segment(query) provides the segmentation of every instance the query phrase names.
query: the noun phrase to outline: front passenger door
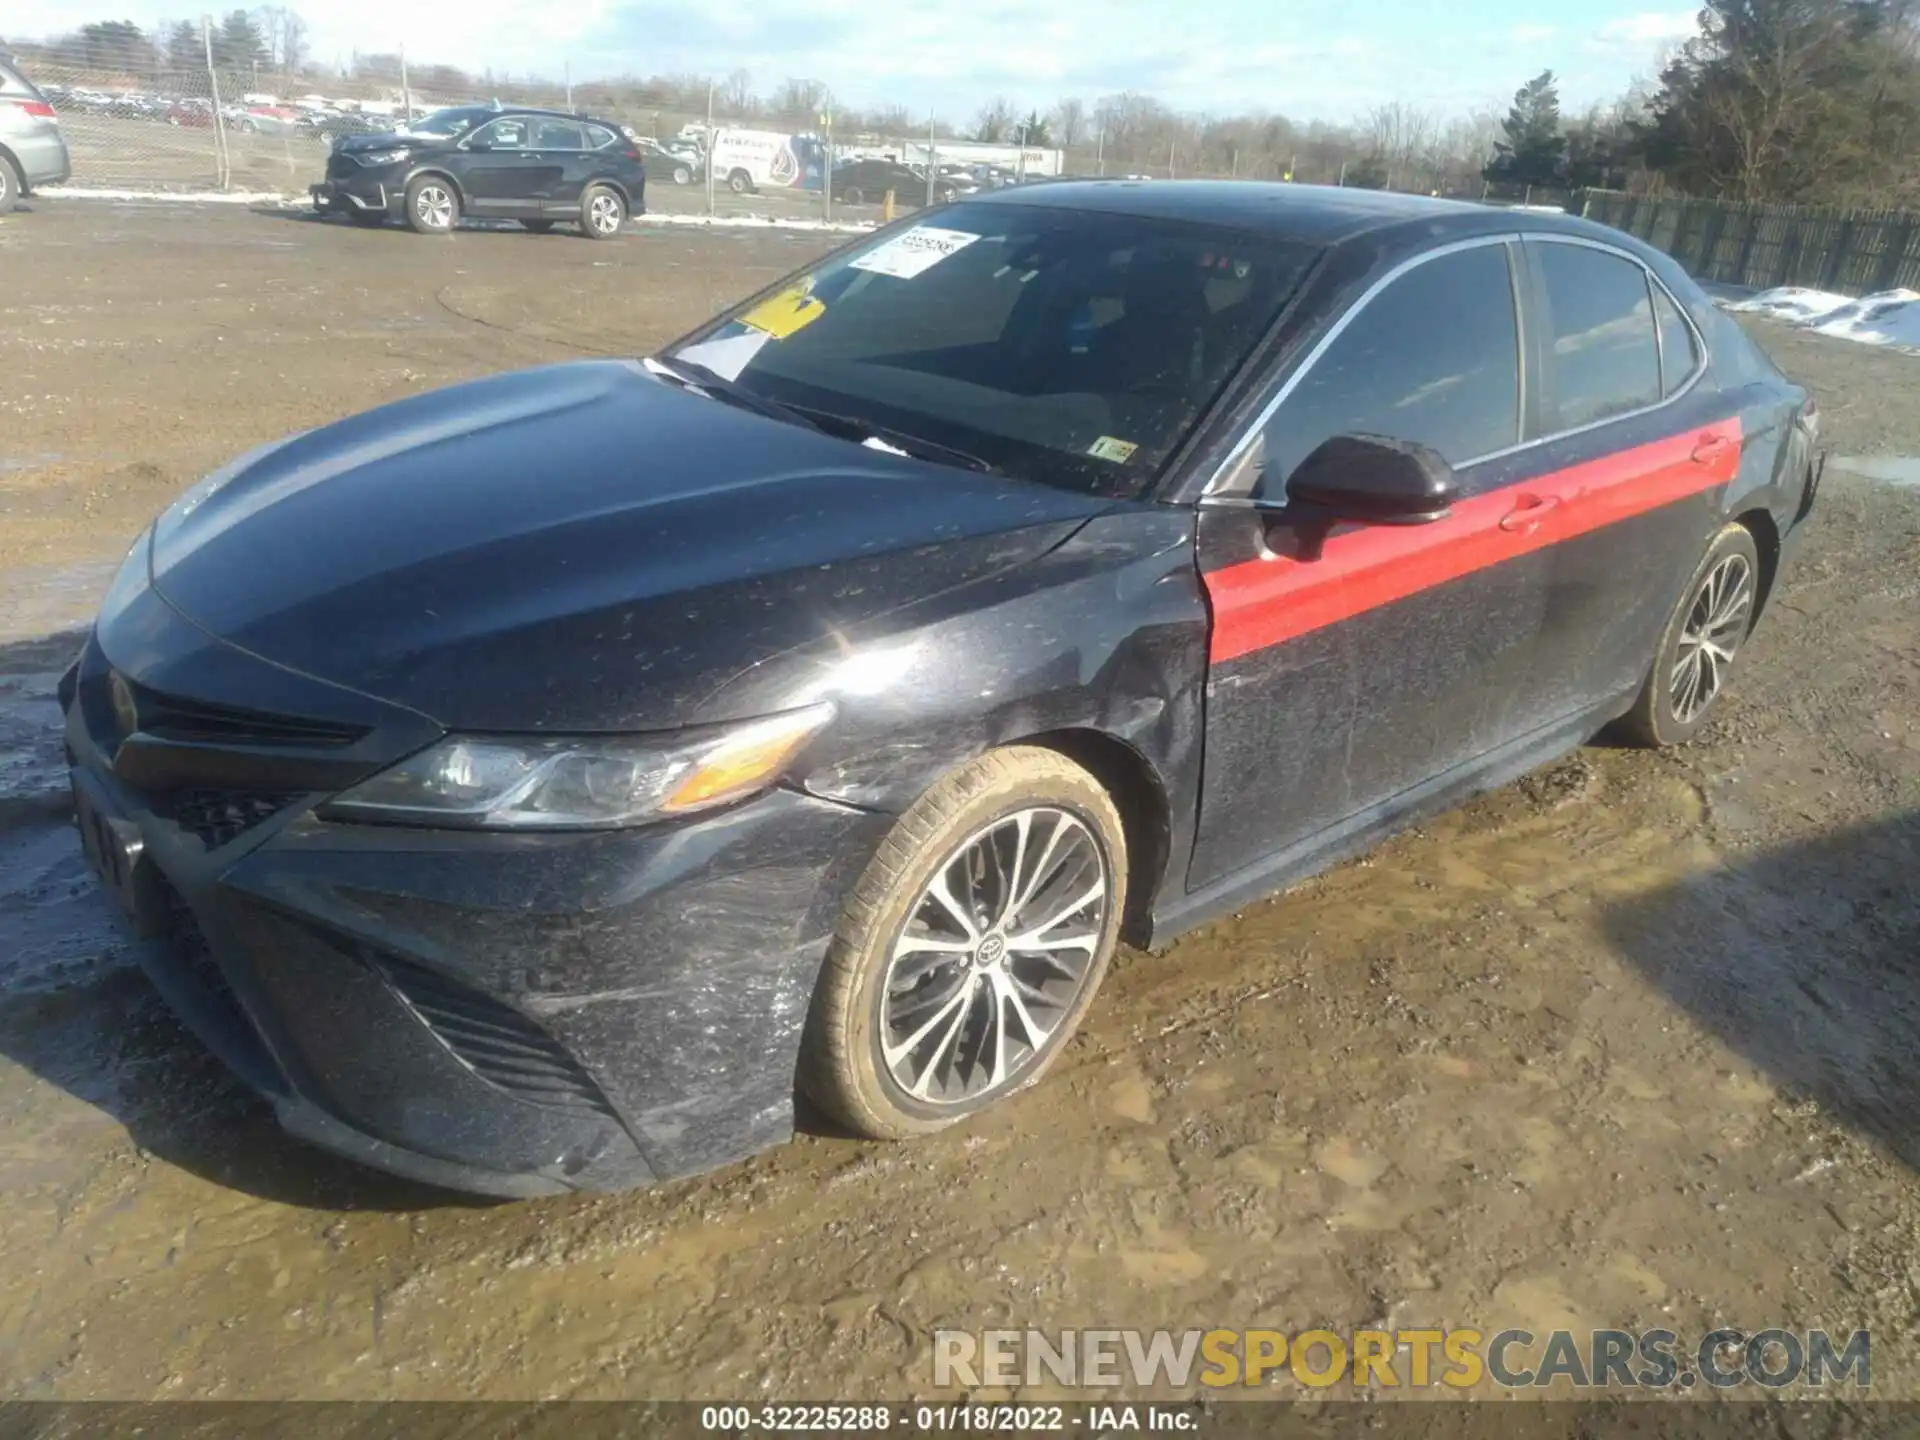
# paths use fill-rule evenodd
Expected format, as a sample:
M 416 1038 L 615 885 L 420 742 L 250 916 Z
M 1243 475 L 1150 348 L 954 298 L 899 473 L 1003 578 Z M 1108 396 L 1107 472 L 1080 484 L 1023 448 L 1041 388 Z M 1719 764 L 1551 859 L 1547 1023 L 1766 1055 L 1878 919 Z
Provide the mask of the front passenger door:
M 1476 760 L 1525 732 L 1528 678 L 1546 602 L 1546 557 L 1534 553 L 1526 483 L 1542 457 L 1521 447 L 1528 410 L 1516 283 L 1518 242 L 1498 237 L 1428 253 L 1362 296 L 1284 381 L 1260 439 L 1263 461 L 1254 494 L 1283 501 L 1287 476 L 1313 450 L 1333 435 L 1372 434 L 1428 444 L 1454 466 L 1463 497 L 1445 519 L 1418 525 L 1345 525 L 1330 535 L 1315 559 L 1283 515 L 1271 521 L 1242 510 L 1202 509 L 1198 556 L 1213 612 L 1201 811 L 1188 885 L 1196 890 L 1249 868 L 1262 873 L 1279 851 L 1317 849 L 1343 827 L 1359 827 L 1405 804 L 1408 791 L 1472 771 Z
M 464 144 L 458 167 L 458 176 L 465 194 L 467 211 L 477 215 L 514 215 L 538 206 L 533 194 L 537 182 L 535 154 L 530 147 L 530 124 L 525 116 L 503 116 L 478 129 Z

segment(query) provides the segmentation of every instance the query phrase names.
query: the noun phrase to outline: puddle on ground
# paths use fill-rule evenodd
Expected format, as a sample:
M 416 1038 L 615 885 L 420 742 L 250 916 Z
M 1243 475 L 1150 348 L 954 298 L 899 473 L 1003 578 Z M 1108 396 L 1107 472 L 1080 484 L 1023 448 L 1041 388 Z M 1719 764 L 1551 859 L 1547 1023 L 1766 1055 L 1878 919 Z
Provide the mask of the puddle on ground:
M 1837 468 L 1853 474 L 1903 487 L 1920 487 L 1920 456 L 1882 456 L 1860 457 L 1836 456 L 1831 463 Z

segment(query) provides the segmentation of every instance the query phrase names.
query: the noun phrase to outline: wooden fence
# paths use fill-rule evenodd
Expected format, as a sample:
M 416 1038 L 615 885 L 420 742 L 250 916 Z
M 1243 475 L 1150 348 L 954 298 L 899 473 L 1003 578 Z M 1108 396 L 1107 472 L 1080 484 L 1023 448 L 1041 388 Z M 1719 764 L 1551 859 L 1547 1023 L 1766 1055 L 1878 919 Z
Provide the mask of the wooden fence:
M 1792 285 L 1858 295 L 1904 287 L 1920 289 L 1920 212 L 1840 210 L 1777 204 L 1750 204 L 1706 199 L 1660 198 L 1593 189 L 1583 195 L 1579 213 L 1631 234 L 1672 255 L 1697 279 L 1764 289 Z

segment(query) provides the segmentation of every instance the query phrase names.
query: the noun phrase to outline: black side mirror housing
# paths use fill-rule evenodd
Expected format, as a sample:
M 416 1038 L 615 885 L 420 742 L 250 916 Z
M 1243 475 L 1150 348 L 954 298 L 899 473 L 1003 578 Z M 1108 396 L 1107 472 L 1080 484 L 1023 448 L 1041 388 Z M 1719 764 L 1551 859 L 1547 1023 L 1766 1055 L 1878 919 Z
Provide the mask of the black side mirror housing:
M 1334 436 L 1313 450 L 1285 481 L 1287 510 L 1306 509 L 1336 520 L 1381 524 L 1422 524 L 1445 518 L 1458 494 L 1458 480 L 1448 462 L 1428 445 L 1375 435 L 1355 434 Z

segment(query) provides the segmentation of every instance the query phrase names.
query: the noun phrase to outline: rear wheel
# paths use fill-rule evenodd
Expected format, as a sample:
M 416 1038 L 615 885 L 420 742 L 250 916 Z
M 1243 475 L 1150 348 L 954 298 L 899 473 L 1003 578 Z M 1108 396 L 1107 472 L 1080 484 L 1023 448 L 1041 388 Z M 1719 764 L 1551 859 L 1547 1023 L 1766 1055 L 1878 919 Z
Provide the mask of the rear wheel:
M 441 235 L 451 233 L 457 224 L 460 213 L 460 202 L 450 183 L 440 177 L 430 175 L 416 178 L 406 189 L 406 209 L 408 222 L 413 229 L 422 234 Z
M 809 1097 L 851 1129 L 873 1138 L 905 1138 L 941 1129 L 1038 1080 L 1064 1047 L 1094 996 L 1118 940 L 1127 876 L 1124 831 L 1113 801 L 1092 775 L 1054 751 L 1013 746 L 987 754 L 938 783 L 899 820 L 861 878 L 828 953 L 808 1023 L 800 1076 Z
M 17 206 L 23 187 L 21 178 L 10 160 L 0 155 L 0 215 L 11 213 Z
M 844 204 L 856 206 L 866 203 L 863 190 L 858 187 L 848 187 L 842 192 L 841 199 Z
M 590 239 L 607 240 L 617 236 L 627 217 L 625 202 L 617 191 L 607 185 L 595 185 L 588 188 L 582 198 L 582 230 Z
M 1649 674 L 1632 710 L 1621 720 L 1620 729 L 1629 738 L 1646 746 L 1660 747 L 1681 744 L 1693 738 L 1709 719 L 1725 688 L 1742 645 L 1756 619 L 1760 565 L 1753 535 L 1735 522 L 1722 528 L 1688 583 L 1662 634 Z
M 684 164 L 677 164 L 673 169 L 671 178 L 675 184 L 684 186 L 692 183 L 693 173 L 690 167 Z
M 750 175 L 743 169 L 736 169 L 729 174 L 727 182 L 729 190 L 735 194 L 744 194 L 752 189 L 752 183 Z
M 519 222 L 525 230 L 535 234 L 546 234 L 552 231 L 556 222 L 549 219 L 523 219 Z

